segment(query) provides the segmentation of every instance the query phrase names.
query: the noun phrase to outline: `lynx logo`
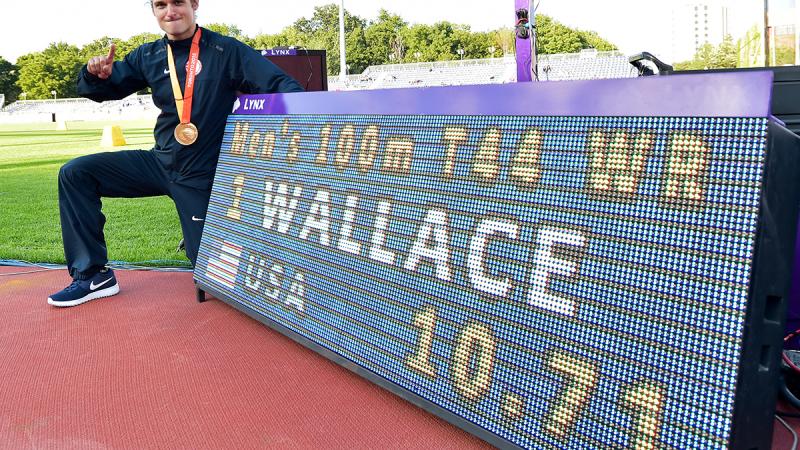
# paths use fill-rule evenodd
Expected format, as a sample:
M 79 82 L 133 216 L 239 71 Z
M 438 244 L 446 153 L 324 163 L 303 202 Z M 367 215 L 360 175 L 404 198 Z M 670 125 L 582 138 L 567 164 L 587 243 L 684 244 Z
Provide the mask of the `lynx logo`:
M 244 99 L 244 105 L 243 110 L 260 110 L 264 109 L 265 105 L 265 99 Z
M 239 267 L 239 263 L 242 251 L 242 247 L 236 245 L 227 241 L 223 241 L 223 244 L 217 256 L 209 258 L 208 263 L 206 268 L 206 272 L 209 278 L 227 287 L 234 288 Z
M 262 56 L 293 56 L 297 55 L 297 48 L 277 48 L 275 49 L 266 49 L 261 51 Z

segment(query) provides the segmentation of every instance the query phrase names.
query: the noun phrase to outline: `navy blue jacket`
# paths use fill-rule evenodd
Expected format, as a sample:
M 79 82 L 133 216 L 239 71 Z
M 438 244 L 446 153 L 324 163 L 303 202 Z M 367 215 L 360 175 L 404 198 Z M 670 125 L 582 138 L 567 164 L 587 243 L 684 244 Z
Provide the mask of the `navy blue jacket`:
M 170 42 L 175 60 L 176 71 L 181 89 L 185 87 L 186 67 L 192 38 L 179 41 L 168 41 L 166 37 L 140 46 L 131 52 L 121 61 L 114 62 L 112 75 L 105 81 L 89 73 L 84 65 L 78 78 L 78 95 L 97 101 L 120 99 L 150 86 L 154 103 L 161 111 L 154 128 L 155 144 L 154 151 L 174 182 L 201 189 L 210 189 L 217 163 L 226 120 L 231 111 L 237 92 L 247 94 L 303 91 L 298 83 L 253 49 L 235 39 L 202 28 L 199 58 L 202 68 L 196 75 L 191 120 L 199 130 L 198 140 L 190 146 L 183 146 L 174 139 L 173 130 L 179 122 L 168 70 L 166 44 Z

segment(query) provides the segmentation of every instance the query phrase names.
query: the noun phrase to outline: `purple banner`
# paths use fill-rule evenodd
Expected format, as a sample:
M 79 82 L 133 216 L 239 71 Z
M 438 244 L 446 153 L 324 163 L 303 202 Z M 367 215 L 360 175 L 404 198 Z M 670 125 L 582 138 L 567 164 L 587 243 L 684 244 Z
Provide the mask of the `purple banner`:
M 517 35 L 515 42 L 516 48 L 517 82 L 528 82 L 532 81 L 531 64 L 532 47 L 531 42 L 530 29 L 528 29 L 528 38 L 522 38 Z M 530 4 L 530 0 L 515 0 L 515 14 L 514 19 L 517 26 L 521 25 L 520 19 L 516 11 L 524 9 L 530 18 L 531 14 L 529 8 Z
M 769 71 L 755 72 L 687 75 L 676 77 L 657 77 L 529 83 L 514 83 L 499 85 L 462 86 L 335 92 L 315 92 L 288 94 L 268 94 L 240 96 L 234 105 L 233 114 L 387 114 L 561 116 L 643 116 L 666 117 L 769 117 L 773 73 Z

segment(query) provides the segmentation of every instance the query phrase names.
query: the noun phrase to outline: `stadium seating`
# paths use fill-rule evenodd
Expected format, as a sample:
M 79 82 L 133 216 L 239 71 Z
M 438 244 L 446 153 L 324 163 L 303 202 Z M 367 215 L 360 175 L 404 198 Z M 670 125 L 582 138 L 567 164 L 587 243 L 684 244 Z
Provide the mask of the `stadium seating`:
M 329 77 L 328 82 L 329 90 L 352 90 L 454 85 L 507 83 L 516 81 L 516 61 L 513 55 L 501 58 L 464 60 L 370 66 L 362 74 L 350 75 L 343 81 L 334 76 Z M 629 63 L 626 56 L 618 52 L 600 52 L 590 49 L 578 53 L 543 55 L 539 55 L 538 64 L 538 78 L 542 81 L 636 77 L 636 71 Z
M 87 120 L 121 120 L 154 119 L 160 111 L 155 106 L 150 95 L 133 95 L 124 99 L 99 103 L 84 98 L 74 98 L 47 100 L 20 100 L 5 106 L 0 112 L 0 123 L 45 122 Z
M 637 73 L 634 67 L 630 65 L 626 56 L 615 52 L 598 52 L 594 50 L 585 50 L 579 53 L 565 54 L 541 55 L 539 60 L 538 69 L 539 79 L 543 81 L 550 80 L 570 80 L 635 77 Z

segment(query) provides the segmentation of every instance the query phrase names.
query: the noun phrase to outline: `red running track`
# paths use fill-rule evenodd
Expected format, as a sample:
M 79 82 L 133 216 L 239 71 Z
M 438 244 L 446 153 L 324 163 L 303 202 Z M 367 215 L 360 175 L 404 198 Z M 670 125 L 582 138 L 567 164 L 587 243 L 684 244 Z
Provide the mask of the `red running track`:
M 116 271 L 122 292 L 114 297 L 96 300 L 73 308 L 59 309 L 45 304 L 48 295 L 60 289 L 69 281 L 64 270 L 0 277 L 0 449 L 154 449 L 343 448 L 464 449 L 489 447 L 478 439 L 348 371 L 217 300 L 197 304 L 190 273 Z M 36 269 L 0 267 L 0 275 Z
M 116 271 L 122 293 L 112 298 L 96 300 L 74 308 L 58 309 L 46 305 L 46 297 L 69 282 L 63 270 L 17 275 L 2 275 L 36 269 L 0 266 L 0 449 L 247 449 L 251 448 L 446 449 L 489 448 L 487 444 L 348 371 L 217 300 L 197 304 L 190 273 Z M 792 435 L 776 421 L 773 449 L 791 449 Z M 787 419 L 795 429 L 800 428 L 800 419 Z

